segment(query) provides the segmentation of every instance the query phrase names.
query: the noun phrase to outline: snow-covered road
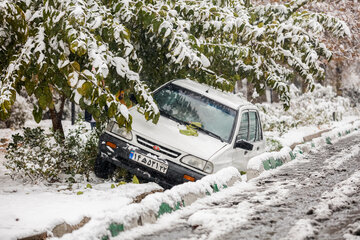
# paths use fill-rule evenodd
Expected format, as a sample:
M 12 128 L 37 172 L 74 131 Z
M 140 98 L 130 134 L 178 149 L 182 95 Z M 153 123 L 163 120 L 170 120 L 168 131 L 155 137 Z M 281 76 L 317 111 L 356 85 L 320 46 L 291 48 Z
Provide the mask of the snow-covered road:
M 154 224 L 138 227 L 119 235 L 117 239 L 258 239 L 360 239 L 360 134 L 357 132 L 342 139 L 333 145 L 329 145 L 281 167 L 263 174 L 259 177 L 246 183 L 239 183 L 232 187 L 196 202 L 188 207 L 171 214 L 165 215 Z

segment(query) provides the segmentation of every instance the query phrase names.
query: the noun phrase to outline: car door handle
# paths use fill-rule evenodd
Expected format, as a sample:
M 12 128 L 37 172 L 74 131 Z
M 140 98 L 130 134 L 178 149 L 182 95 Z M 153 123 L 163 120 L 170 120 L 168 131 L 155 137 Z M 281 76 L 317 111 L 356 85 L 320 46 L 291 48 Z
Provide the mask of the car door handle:
M 257 147 L 257 150 L 261 149 L 259 148 L 261 147 Z
M 245 151 L 244 154 L 245 155 L 249 152 L 247 151 Z

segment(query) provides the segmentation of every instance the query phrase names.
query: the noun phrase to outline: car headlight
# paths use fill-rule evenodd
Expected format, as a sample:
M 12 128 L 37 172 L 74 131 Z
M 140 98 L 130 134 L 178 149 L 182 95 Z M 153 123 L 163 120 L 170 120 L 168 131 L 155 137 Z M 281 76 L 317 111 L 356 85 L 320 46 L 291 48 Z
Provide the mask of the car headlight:
M 111 131 L 112 129 L 115 123 L 116 122 L 112 121 L 108 123 L 106 127 L 106 131 L 112 132 Z
M 124 127 L 119 127 L 117 123 L 113 122 L 110 122 L 107 127 L 106 130 L 111 132 L 124 138 L 130 141 L 132 140 L 133 136 L 131 131 L 129 131 Z
M 198 169 L 203 171 L 207 173 L 212 173 L 213 171 L 213 165 L 212 163 L 202 159 L 196 157 L 191 155 L 186 155 L 188 156 L 184 156 L 180 161 L 183 163 Z
M 210 173 L 213 173 L 214 168 L 212 163 L 207 161 L 205 167 L 204 168 L 204 172 L 212 174 Z

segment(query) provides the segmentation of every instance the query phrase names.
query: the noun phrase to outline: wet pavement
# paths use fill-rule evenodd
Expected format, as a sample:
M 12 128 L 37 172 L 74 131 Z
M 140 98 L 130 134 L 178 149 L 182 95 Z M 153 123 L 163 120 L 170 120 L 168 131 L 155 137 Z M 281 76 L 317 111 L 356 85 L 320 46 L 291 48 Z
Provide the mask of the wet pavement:
M 247 192 L 243 191 L 235 193 L 222 199 L 217 198 L 212 201 L 205 202 L 201 209 L 232 209 L 237 210 L 241 204 L 247 203 L 251 210 L 248 215 L 240 216 L 245 221 L 238 221 L 236 215 L 226 216 L 217 216 L 220 225 L 230 223 L 228 227 L 222 226 L 223 231 L 214 234 L 211 229 L 198 225 L 190 224 L 188 219 L 195 213 L 188 212 L 182 215 L 182 221 L 170 228 L 137 238 L 140 239 L 255 239 L 360 239 L 360 133 L 342 139 L 332 145 L 328 145 L 280 168 L 264 176 L 252 180 L 248 183 L 253 185 L 254 189 Z

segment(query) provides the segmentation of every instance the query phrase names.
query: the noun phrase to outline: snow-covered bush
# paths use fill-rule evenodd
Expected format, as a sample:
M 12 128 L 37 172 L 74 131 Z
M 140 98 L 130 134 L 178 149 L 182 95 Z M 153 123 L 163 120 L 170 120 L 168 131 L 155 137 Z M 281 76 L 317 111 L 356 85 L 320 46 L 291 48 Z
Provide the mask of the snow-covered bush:
M 87 177 L 89 176 L 89 172 L 93 170 L 94 163 L 97 156 L 98 146 L 98 140 L 101 130 L 97 129 L 91 131 L 85 127 L 83 122 L 78 121 L 77 125 L 74 129 L 70 130 L 65 139 L 64 145 L 63 147 L 68 157 L 66 164 L 65 173 L 74 175 L 75 174 L 81 174 Z
M 355 106 L 360 106 L 360 89 L 359 89 L 354 86 L 350 86 L 352 87 L 347 87 L 343 89 L 343 95 L 350 99 L 351 103 L 352 106 L 357 107 Z M 360 78 L 359 76 L 359 80 L 360 82 Z
M 29 112 L 30 106 L 30 105 L 26 100 L 25 98 L 18 94 L 15 102 L 11 110 L 11 114 L 9 118 L 5 120 L 1 125 L 0 123 L 0 128 L 13 128 L 18 129 L 24 126 L 25 121 L 31 117 L 31 112 Z
M 17 134 L 12 136 L 12 142 L 8 145 L 7 153 L 5 157 L 7 160 L 4 164 L 7 169 L 11 170 L 10 176 L 13 178 L 21 178 L 28 181 L 35 182 L 44 181 L 49 182 L 53 182 L 66 180 L 71 182 L 75 181 L 74 174 L 80 174 L 87 178 L 89 177 L 89 173 L 93 170 L 94 163 L 97 153 L 98 132 L 88 130 L 81 124 L 69 131 L 62 143 L 59 135 L 51 133 L 47 135 L 42 128 L 24 128 L 23 134 Z
M 12 171 L 10 177 L 15 178 L 19 177 L 21 178 L 30 180 L 31 182 L 35 182 L 38 180 L 45 180 L 51 182 L 58 180 L 58 175 L 60 174 L 63 163 L 63 156 L 59 150 L 59 145 L 54 141 L 48 141 L 52 138 L 43 132 L 45 131 L 39 127 L 34 129 L 24 128 L 24 132 L 23 135 L 17 134 L 12 136 L 12 142 L 9 144 L 5 158 L 8 160 L 4 164 L 6 168 Z
M 283 146 L 280 142 L 279 140 L 268 137 L 264 137 L 266 138 L 266 150 L 270 152 L 276 151 L 280 151 L 283 147 Z
M 264 131 L 276 131 L 281 135 L 287 132 L 289 129 L 303 126 L 314 125 L 318 126 L 329 123 L 335 116 L 335 120 L 341 120 L 344 115 L 352 112 L 351 104 L 349 99 L 340 96 L 336 96 L 336 94 L 330 86 L 326 87 L 316 84 L 314 91 L 303 94 L 293 85 L 291 87 L 291 93 L 292 103 L 290 109 L 286 112 L 280 104 L 271 104 L 265 103 L 257 104 L 258 108 L 261 110 L 260 113 L 263 120 L 263 125 Z

